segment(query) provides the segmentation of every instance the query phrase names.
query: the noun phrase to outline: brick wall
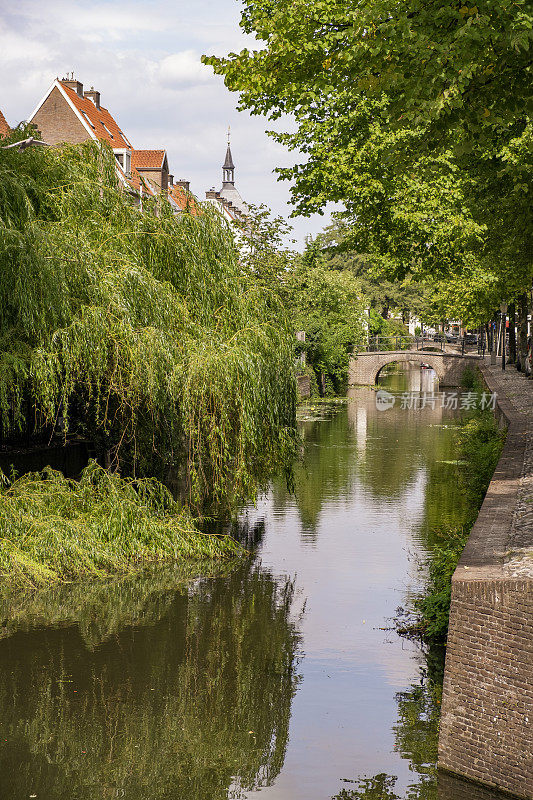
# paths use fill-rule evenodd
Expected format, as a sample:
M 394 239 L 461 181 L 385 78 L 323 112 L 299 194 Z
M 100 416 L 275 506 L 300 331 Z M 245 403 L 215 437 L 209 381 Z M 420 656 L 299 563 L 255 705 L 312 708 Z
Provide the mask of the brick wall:
M 31 121 L 36 125 L 41 134 L 43 140 L 49 144 L 54 145 L 65 142 L 78 143 L 84 142 L 91 138 L 87 131 L 60 92 L 55 86 L 47 99 L 39 109 Z
M 438 800 L 505 800 L 511 796 L 506 793 L 502 793 L 496 790 L 490 789 L 473 783 L 444 772 L 439 773 L 438 788 Z
M 454 581 L 439 748 L 440 765 L 453 772 L 514 793 L 518 797 L 533 798 L 533 686 L 532 677 L 533 653 L 533 584 L 530 580 L 482 580 L 458 580 Z
M 168 173 L 163 170 L 139 170 L 140 174 L 145 178 L 157 184 L 165 192 L 168 188 Z
M 526 458 L 533 434 L 525 418 L 512 408 L 501 387 L 483 366 L 483 372 L 490 391 L 499 391 L 499 413 L 509 427 L 504 449 L 464 552 L 452 580 L 452 594 L 439 743 L 439 766 L 453 773 L 511 793 L 515 797 L 533 799 L 533 567 L 526 554 L 519 570 L 509 559 L 513 547 L 513 538 L 519 526 L 524 534 L 525 518 L 517 512 L 523 488 L 523 476 L 530 474 Z

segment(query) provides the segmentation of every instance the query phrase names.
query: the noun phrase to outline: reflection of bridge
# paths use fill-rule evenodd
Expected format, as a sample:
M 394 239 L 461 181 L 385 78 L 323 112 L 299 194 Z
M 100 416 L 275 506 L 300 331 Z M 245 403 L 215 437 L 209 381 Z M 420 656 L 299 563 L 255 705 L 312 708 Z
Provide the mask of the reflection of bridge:
M 366 352 L 356 354 L 350 359 L 349 381 L 350 385 L 374 385 L 382 368 L 391 363 L 416 362 L 422 364 L 426 364 L 435 370 L 441 386 L 459 386 L 465 369 L 475 366 L 481 360 L 479 355 L 462 355 L 458 353 L 423 350 L 398 350 L 396 351 L 388 351 Z

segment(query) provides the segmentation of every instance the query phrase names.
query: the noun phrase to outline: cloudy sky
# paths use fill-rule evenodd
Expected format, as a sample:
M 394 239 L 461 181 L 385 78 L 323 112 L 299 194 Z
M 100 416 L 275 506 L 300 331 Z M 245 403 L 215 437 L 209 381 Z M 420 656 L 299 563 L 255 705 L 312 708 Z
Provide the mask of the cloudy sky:
M 233 153 L 236 164 L 236 184 L 244 198 L 255 205 L 264 202 L 278 214 L 289 215 L 287 183 L 278 183 L 272 169 L 291 163 L 291 156 L 265 135 L 266 120 L 235 111 L 237 97 L 226 90 L 221 79 L 200 63 L 201 53 L 221 55 L 242 49 L 246 41 L 239 27 L 240 0 L 156 0 L 152 2 L 132 0 L 44 0 L 0 0 L 0 107 L 11 125 L 29 117 L 55 77 L 62 77 L 71 70 L 87 89 L 92 85 L 101 92 L 101 103 L 111 111 L 136 148 L 166 148 L 174 177 L 191 179 L 191 189 L 200 197 L 213 186 L 220 187 L 227 128 L 231 124 Z M 301 242 L 307 233 L 316 234 L 328 221 L 327 216 L 294 220 L 296 238 Z

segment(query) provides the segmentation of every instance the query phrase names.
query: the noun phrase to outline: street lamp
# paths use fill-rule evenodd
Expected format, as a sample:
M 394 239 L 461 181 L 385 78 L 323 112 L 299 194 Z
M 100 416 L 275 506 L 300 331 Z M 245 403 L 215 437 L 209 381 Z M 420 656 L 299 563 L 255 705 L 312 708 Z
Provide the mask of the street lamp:
M 506 319 L 507 311 L 508 307 L 506 302 L 502 302 L 500 305 L 501 317 L 501 325 L 503 326 L 502 343 L 502 370 L 505 370 L 506 366 Z

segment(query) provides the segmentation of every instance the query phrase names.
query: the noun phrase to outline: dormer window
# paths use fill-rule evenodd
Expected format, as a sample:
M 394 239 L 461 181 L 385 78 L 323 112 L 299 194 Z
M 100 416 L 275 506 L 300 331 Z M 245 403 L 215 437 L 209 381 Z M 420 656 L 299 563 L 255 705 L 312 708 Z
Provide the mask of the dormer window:
M 115 158 L 120 166 L 128 178 L 131 174 L 131 151 L 127 149 L 114 149 Z
M 105 124 L 105 123 L 101 121 L 101 124 L 111 139 L 114 139 L 114 136 Z
M 130 148 L 131 148 L 131 144 L 125 135 L 122 130 L 119 130 L 120 135 Z
M 91 121 L 87 114 L 83 111 L 81 111 L 82 114 L 86 122 L 94 129 L 95 129 L 95 126 Z

